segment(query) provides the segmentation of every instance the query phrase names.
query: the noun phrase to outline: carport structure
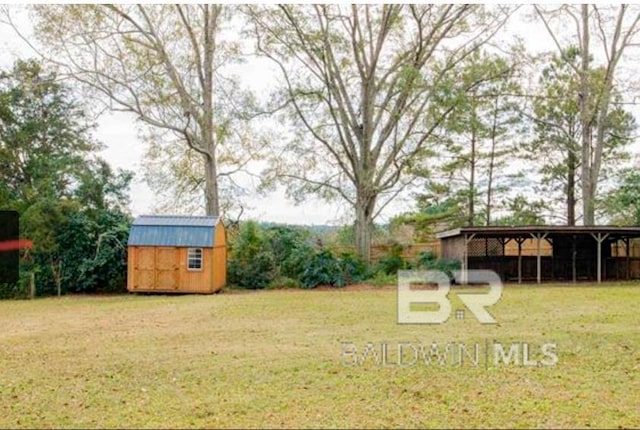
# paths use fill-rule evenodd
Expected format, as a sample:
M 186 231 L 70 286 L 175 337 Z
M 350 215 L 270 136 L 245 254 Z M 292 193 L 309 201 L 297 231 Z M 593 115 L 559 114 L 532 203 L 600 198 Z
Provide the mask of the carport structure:
M 605 280 L 640 278 L 640 256 L 633 256 L 631 245 L 633 239 L 640 238 L 640 227 L 587 226 L 483 226 L 481 227 L 464 227 L 439 233 L 435 236 L 441 241 L 441 258 L 460 260 L 463 275 L 469 270 L 492 270 L 499 274 L 503 281 L 516 281 L 520 283 L 524 280 L 540 282 L 544 281 L 573 281 L 584 280 L 601 282 Z

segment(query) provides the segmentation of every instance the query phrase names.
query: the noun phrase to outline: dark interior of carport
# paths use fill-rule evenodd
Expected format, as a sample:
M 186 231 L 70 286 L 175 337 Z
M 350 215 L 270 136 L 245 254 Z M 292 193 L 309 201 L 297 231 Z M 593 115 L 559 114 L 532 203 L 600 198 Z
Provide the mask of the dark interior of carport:
M 518 227 L 465 227 L 440 233 L 436 236 L 441 240 L 441 257 L 447 259 L 458 259 L 463 270 L 492 270 L 499 274 L 502 280 L 519 282 L 528 281 L 596 281 L 640 278 L 640 258 L 632 256 L 630 250 L 631 241 L 640 237 L 640 227 L 590 226 L 586 227 L 568 226 L 522 226 Z M 524 242 L 533 246 L 533 251 L 524 256 L 522 250 Z

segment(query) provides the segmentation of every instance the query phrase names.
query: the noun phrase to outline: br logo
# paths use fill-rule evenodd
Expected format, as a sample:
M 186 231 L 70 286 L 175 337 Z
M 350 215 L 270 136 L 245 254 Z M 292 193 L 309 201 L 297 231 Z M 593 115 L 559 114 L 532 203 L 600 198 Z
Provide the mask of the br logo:
M 398 323 L 409 324 L 440 324 L 445 322 L 449 319 L 452 309 L 449 295 L 451 284 L 448 274 L 438 271 L 398 271 Z M 465 272 L 459 271 L 452 272 L 457 284 L 488 285 L 490 290 L 474 293 L 455 293 L 464 305 L 475 317 L 481 324 L 496 324 L 496 319 L 485 309 L 498 302 L 501 297 L 503 286 L 500 278 L 494 271 L 480 270 L 469 270 Z M 419 306 L 421 305 L 436 305 L 438 310 L 411 310 L 412 306 Z M 411 289 L 412 284 L 427 284 L 436 285 L 436 289 Z M 464 311 L 456 310 L 456 317 L 464 316 Z

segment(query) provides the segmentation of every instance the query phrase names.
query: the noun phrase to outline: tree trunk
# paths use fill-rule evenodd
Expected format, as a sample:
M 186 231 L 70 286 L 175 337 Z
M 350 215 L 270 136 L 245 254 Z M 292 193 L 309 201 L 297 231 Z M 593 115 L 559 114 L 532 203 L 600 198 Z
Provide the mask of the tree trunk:
M 491 225 L 491 217 L 493 186 L 493 176 L 495 155 L 494 151 L 495 145 L 495 139 L 492 143 L 492 151 L 490 157 L 490 162 L 488 175 L 487 194 L 487 201 L 486 216 L 485 225 Z
M 62 270 L 62 263 L 58 261 L 59 262 L 52 262 L 50 265 L 51 270 L 55 285 L 56 285 L 57 295 L 59 297 L 61 297 Z
M 375 198 L 366 195 L 362 192 L 359 192 L 357 197 L 356 204 L 355 239 L 357 252 L 364 263 L 369 266 L 371 262 L 371 249 L 373 218 L 373 212 L 375 205 Z
M 576 200 L 575 193 L 576 189 L 575 179 L 577 167 L 576 166 L 576 155 L 572 148 L 569 148 L 567 160 L 567 188 L 566 192 L 567 202 L 567 226 L 575 226 L 576 222 L 575 217 L 575 212 Z
M 469 203 L 468 225 L 473 227 L 475 216 L 475 184 L 476 162 L 476 136 L 475 123 L 472 127 L 471 145 L 470 168 L 470 179 L 469 198 L 468 205 Z
M 608 59 L 604 81 L 598 95 L 597 104 L 594 108 L 594 113 L 592 116 L 595 120 L 596 140 L 590 162 L 589 191 L 589 224 L 594 224 L 595 218 L 595 203 L 605 142 L 605 132 L 614 83 L 614 73 L 618 62 L 625 47 L 633 45 L 627 38 L 631 33 L 637 31 L 633 29 L 640 19 L 640 13 L 636 16 L 634 24 L 627 31 L 620 46 L 618 44 L 623 32 L 622 27 L 627 6 L 623 4 L 620 7 L 616 23 L 614 34 L 611 40 L 611 45 L 607 53 Z
M 215 103 L 214 96 L 215 90 L 214 67 L 214 57 L 216 49 L 216 37 L 217 21 L 220 11 L 220 6 L 213 6 L 210 11 L 209 6 L 205 6 L 204 13 L 205 20 L 204 41 L 203 45 L 204 53 L 204 61 L 206 65 L 204 70 L 203 91 L 203 108 L 202 139 L 205 144 L 206 152 L 204 156 L 205 168 L 205 196 L 206 214 L 220 216 L 216 152 L 215 129 L 214 117 Z
M 583 224 L 586 226 L 594 225 L 595 221 L 595 192 L 593 184 L 591 180 L 591 168 L 584 166 L 585 162 L 583 162 L 582 175 L 582 187 L 583 209 Z M 585 151 L 590 154 L 590 150 Z
M 581 8 L 582 22 L 581 70 L 580 77 L 580 103 L 581 117 L 582 139 L 582 175 L 581 180 L 582 188 L 583 210 L 583 225 L 593 225 L 595 220 L 594 201 L 594 192 L 591 179 L 592 175 L 591 169 L 592 167 L 591 155 L 592 149 L 592 130 L 590 106 L 589 105 L 591 97 L 589 86 L 589 58 L 590 54 L 589 43 L 589 20 L 588 5 L 583 4 Z
M 217 170 L 215 160 L 215 155 L 210 155 L 204 155 L 205 171 L 205 207 L 207 215 L 220 215 L 220 211 L 218 195 L 218 189 Z
M 491 225 L 491 216 L 493 188 L 493 176 L 494 172 L 495 156 L 497 133 L 498 102 L 497 96 L 495 99 L 493 120 L 491 134 L 491 144 L 490 159 L 488 175 L 487 193 L 486 214 L 486 220 L 485 224 L 488 226 Z

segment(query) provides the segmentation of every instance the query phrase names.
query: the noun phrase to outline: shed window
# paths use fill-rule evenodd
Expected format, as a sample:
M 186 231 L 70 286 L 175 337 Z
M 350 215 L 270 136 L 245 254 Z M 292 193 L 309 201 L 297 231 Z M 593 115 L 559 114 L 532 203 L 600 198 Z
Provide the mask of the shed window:
M 188 270 L 202 270 L 202 248 L 189 248 L 188 251 L 187 258 Z

